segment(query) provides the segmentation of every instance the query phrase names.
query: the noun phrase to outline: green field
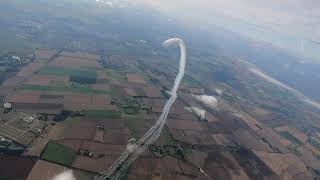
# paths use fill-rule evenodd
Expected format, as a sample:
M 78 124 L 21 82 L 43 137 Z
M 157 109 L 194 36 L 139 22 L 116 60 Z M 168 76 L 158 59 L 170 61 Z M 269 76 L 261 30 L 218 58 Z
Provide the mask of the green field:
M 53 141 L 49 141 L 44 151 L 41 156 L 41 160 L 42 159 L 54 162 L 61 164 L 70 166 L 74 160 L 76 156 L 75 151 L 67 147 L 57 143 Z
M 125 113 L 128 114 L 134 114 L 138 113 L 138 108 L 132 107 L 125 107 L 123 108 Z
M 33 85 L 25 84 L 19 89 L 26 90 L 44 91 L 61 91 L 79 93 L 88 93 L 103 94 L 107 94 L 111 92 L 108 90 L 93 90 L 91 86 L 87 85 L 82 85 L 77 83 L 73 83 L 66 87 L 64 85 L 63 87 L 51 86 L 47 86 Z
M 39 74 L 46 75 L 62 76 L 68 76 L 75 70 L 65 68 L 57 67 L 45 66 L 47 67 L 42 68 L 39 72 Z
M 184 79 L 183 77 L 181 84 L 182 82 L 182 85 L 189 87 L 197 87 L 201 86 L 201 83 L 190 76 L 186 75 L 185 77 L 184 75 Z
M 90 111 L 85 111 L 85 115 L 89 117 L 105 118 L 120 118 L 121 114 L 120 112 L 116 111 L 111 111 L 95 110 L 88 110 Z
M 40 95 L 40 98 L 47 99 L 64 99 L 64 96 L 62 95 Z
M 70 77 L 70 81 L 79 83 L 84 84 L 95 84 L 97 79 L 97 74 L 95 70 L 90 69 L 79 69 L 81 70 L 76 70 L 71 73 Z

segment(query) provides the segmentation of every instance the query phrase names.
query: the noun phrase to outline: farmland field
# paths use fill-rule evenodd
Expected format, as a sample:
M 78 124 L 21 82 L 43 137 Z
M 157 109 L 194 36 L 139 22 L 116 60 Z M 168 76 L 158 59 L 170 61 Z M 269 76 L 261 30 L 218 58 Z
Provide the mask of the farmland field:
M 89 110 L 91 111 L 87 111 L 86 110 L 85 115 L 89 117 L 102 118 L 119 118 L 121 114 L 120 113 L 120 112 L 115 111 L 111 111 L 95 110 Z
M 55 142 L 53 141 L 49 141 L 44 151 L 41 156 L 41 159 L 47 160 L 53 162 L 60 163 L 58 164 L 66 165 L 70 166 L 74 160 L 75 156 L 75 152 L 71 149 Z

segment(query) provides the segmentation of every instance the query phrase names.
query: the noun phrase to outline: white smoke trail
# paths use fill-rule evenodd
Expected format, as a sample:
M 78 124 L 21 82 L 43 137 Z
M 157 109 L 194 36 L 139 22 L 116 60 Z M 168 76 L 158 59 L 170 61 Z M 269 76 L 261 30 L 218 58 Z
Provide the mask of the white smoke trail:
M 76 180 L 76 179 L 73 174 L 72 170 L 69 170 L 65 171 L 53 177 L 52 180 Z
M 214 96 L 202 95 L 193 95 L 193 97 L 207 106 L 213 108 L 213 109 L 217 109 L 218 105 L 218 101 Z
M 204 120 L 207 118 L 205 117 L 206 111 L 198 107 L 184 107 L 189 111 L 194 113 L 201 119 L 199 120 Z
M 144 152 L 149 145 L 157 140 L 161 133 L 167 119 L 168 114 L 172 106 L 177 98 L 177 91 L 182 79 L 184 75 L 186 62 L 186 48 L 185 44 L 182 39 L 177 38 L 173 38 L 165 41 L 162 45 L 165 47 L 175 44 L 179 44 L 181 54 L 180 55 L 179 70 L 178 74 L 175 79 L 173 87 L 171 91 L 171 96 L 165 105 L 162 113 L 156 122 L 138 142 L 134 146 L 130 145 L 106 172 L 104 172 L 99 176 L 95 179 L 120 179 L 124 174 L 133 162 Z

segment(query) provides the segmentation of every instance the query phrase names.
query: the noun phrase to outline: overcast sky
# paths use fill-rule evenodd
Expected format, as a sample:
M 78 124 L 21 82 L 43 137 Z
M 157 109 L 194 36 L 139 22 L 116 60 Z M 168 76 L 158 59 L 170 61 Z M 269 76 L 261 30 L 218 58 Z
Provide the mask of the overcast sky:
M 186 22 L 197 22 L 211 24 L 210 19 L 213 17 L 218 17 L 231 18 L 234 20 L 239 20 L 273 30 L 298 36 L 302 36 L 320 42 L 320 0 L 139 0 L 140 2 L 152 7 L 162 12 L 170 15 Z

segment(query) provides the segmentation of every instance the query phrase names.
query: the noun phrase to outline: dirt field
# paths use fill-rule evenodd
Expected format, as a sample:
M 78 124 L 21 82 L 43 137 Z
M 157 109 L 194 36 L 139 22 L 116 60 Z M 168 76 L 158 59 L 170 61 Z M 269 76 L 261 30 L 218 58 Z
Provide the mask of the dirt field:
M 147 97 L 152 98 L 158 98 L 162 97 L 161 95 L 160 88 L 156 87 L 152 87 L 151 86 L 143 88 L 144 91 Z
M 37 59 L 49 59 L 57 53 L 57 50 L 37 50 L 39 51 L 35 51 L 35 55 Z
M 97 79 L 102 80 L 109 80 L 109 78 L 106 72 L 102 71 L 97 71 Z
M 32 169 L 35 164 L 37 160 L 36 158 L 16 157 L 14 156 L 0 155 L 0 175 L 1 179 L 25 179 L 29 176 L 28 175 Z
M 218 122 L 219 120 L 219 119 L 210 113 L 208 112 L 206 112 L 205 115 L 205 119 L 209 122 Z
M 93 54 L 81 52 L 67 52 L 65 51 L 60 54 L 62 56 L 77 58 L 84 59 L 92 60 L 96 60 L 100 59 L 100 56 Z
M 255 154 L 271 169 L 278 175 L 281 175 L 285 173 L 283 172 L 287 172 L 288 174 L 295 175 L 301 173 L 306 173 L 307 171 L 306 167 L 302 161 L 301 161 L 295 156 L 291 154 L 268 153 L 267 153 L 260 151 L 254 151 Z M 296 170 L 292 172 L 287 171 L 291 169 L 293 167 L 289 167 L 293 165 Z
M 124 88 L 124 90 L 128 96 L 138 96 L 138 93 L 134 90 L 136 89 L 130 88 Z
M 62 82 L 63 84 L 68 81 L 68 78 L 66 77 L 62 77 L 47 75 L 35 75 L 31 77 L 23 84 L 39 85 L 44 86 L 50 85 L 51 82 Z
M 91 98 L 90 94 L 78 94 L 74 93 L 76 94 L 66 94 L 64 97 L 64 108 L 67 110 L 80 110 L 85 109 L 86 105 L 90 105 L 91 103 Z
M 51 179 L 58 174 L 69 169 L 65 167 L 45 161 L 41 160 L 39 160 L 34 167 L 28 177 L 27 180 L 44 180 Z M 86 173 L 87 172 L 82 172 L 78 170 L 73 170 L 73 173 L 77 180 L 78 179 L 85 180 L 89 180 L 93 178 L 94 176 L 94 174 Z
M 64 68 L 78 69 L 82 67 L 86 67 L 99 68 L 100 66 L 98 63 L 98 62 L 90 60 L 85 59 L 73 58 L 74 57 L 59 56 L 50 62 L 49 65 L 52 66 Z
M 67 139 L 85 139 L 90 140 L 94 139 L 94 135 L 95 136 L 97 122 L 93 120 L 87 119 L 79 121 L 79 123 L 75 124 L 69 131 L 65 137 Z
M 281 132 L 287 132 L 289 133 L 297 139 L 304 144 L 307 142 L 308 138 L 307 136 L 297 129 L 289 127 L 290 126 L 283 126 L 275 128 L 276 131 Z
M 203 167 L 203 166 L 208 155 L 208 153 L 207 152 L 203 152 L 194 150 L 192 150 L 190 154 L 187 156 L 187 160 L 193 164 L 197 167 Z
M 111 103 L 111 98 L 109 96 L 105 95 L 97 94 L 93 94 L 92 97 L 92 105 L 98 105 L 96 106 L 101 105 L 110 105 Z
M 94 141 L 96 141 L 102 143 L 104 142 L 104 131 L 102 130 L 96 130 L 96 135 L 95 133 Z
M 259 139 L 247 131 L 243 129 L 239 129 L 235 131 L 234 132 L 235 141 L 240 145 L 245 147 L 249 149 L 259 150 L 261 151 L 270 152 L 269 146 Z
M 192 144 L 215 144 L 215 143 L 212 137 L 202 133 L 198 131 L 190 130 L 168 129 L 172 135 L 174 139 L 180 141 Z
M 172 119 L 168 119 L 166 125 L 167 123 L 167 125 L 170 129 L 174 129 L 191 130 L 200 130 L 202 129 L 200 125 L 193 121 L 189 120 L 182 120 Z
M 237 114 L 236 114 L 239 118 L 247 124 L 252 130 L 256 131 L 260 129 L 262 129 L 263 126 L 254 118 L 249 115 L 249 114 L 242 112 Z
M 25 79 L 25 77 L 19 76 L 15 76 L 13 77 L 12 77 L 4 81 L 1 86 L 2 86 L 1 88 L 5 87 L 8 88 L 12 88 L 12 89 L 17 87 L 22 84 Z
M 108 84 L 93 84 L 92 87 L 94 90 L 108 90 L 112 87 Z
M 33 62 L 24 67 L 22 69 L 17 75 L 17 76 L 24 77 L 24 78 L 27 77 L 31 76 L 33 73 L 39 70 L 46 65 L 43 63 Z
M 105 130 L 104 135 L 104 143 L 119 145 L 126 145 L 128 142 L 128 140 L 130 137 L 128 130 L 124 129 L 111 129 L 109 130 Z
M 35 103 L 39 102 L 40 97 L 39 95 L 25 94 L 14 94 L 10 96 L 7 99 L 8 102 L 21 103 L 28 103 L 32 102 Z
M 223 134 L 213 134 L 211 135 L 214 140 L 216 144 L 220 145 L 229 146 L 234 146 L 235 144 L 231 139 L 233 138 L 229 135 Z
M 145 80 L 143 76 L 138 74 L 127 74 L 127 78 L 128 82 L 132 83 L 145 84 L 146 84 Z
M 56 142 L 67 147 L 71 148 L 72 150 L 76 151 L 80 150 L 83 142 L 83 140 L 73 139 L 60 139 L 62 140 L 57 140 Z
M 104 171 L 110 167 L 114 162 L 117 158 L 116 156 L 107 156 L 102 158 L 96 159 L 88 157 L 82 156 L 77 156 L 72 166 L 76 168 L 87 170 L 92 172 L 99 173 Z

